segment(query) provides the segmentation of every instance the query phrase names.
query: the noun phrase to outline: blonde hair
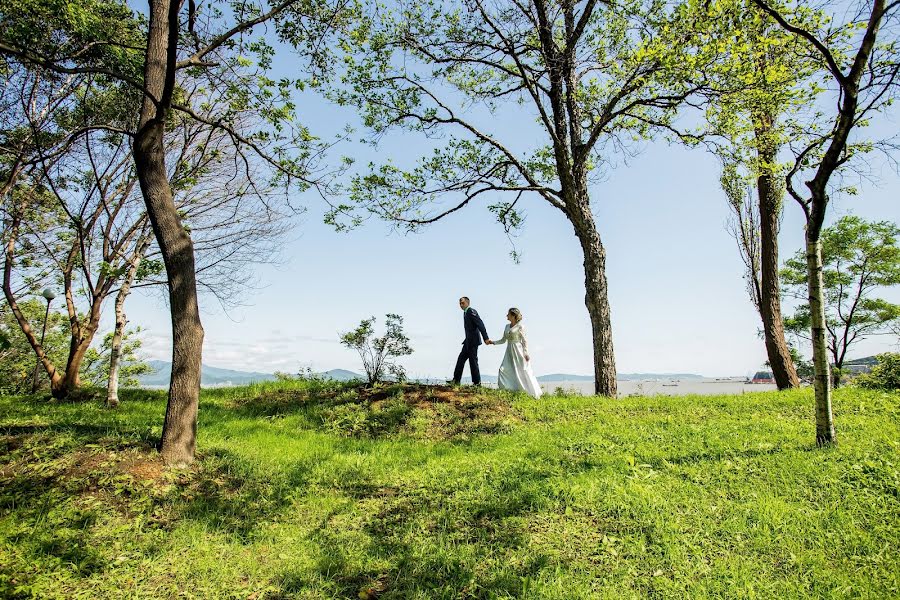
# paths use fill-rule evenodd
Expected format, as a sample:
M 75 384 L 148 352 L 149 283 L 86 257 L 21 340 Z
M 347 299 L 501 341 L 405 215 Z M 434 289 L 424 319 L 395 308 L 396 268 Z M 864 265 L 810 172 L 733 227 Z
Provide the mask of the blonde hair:
M 516 323 L 519 323 L 523 318 L 522 312 L 517 308 L 513 307 L 509 309 L 508 313 L 513 315 L 516 319 Z

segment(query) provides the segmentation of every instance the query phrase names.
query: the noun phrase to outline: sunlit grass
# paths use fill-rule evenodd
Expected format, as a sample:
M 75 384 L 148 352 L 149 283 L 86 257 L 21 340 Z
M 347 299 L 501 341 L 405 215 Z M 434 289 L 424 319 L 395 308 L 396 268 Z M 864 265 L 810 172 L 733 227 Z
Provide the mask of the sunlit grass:
M 198 462 L 189 471 L 162 470 L 152 451 L 166 409 L 164 392 L 125 391 L 119 410 L 25 398 L 0 398 L 0 596 L 18 597 L 375 598 L 647 598 L 822 597 L 887 598 L 900 596 L 900 394 L 840 389 L 835 400 L 840 446 L 822 450 L 814 447 L 811 392 L 765 393 L 729 397 L 543 398 L 539 401 L 492 392 L 446 396 L 432 388 L 390 386 L 372 396 L 343 383 L 279 382 L 202 392 Z

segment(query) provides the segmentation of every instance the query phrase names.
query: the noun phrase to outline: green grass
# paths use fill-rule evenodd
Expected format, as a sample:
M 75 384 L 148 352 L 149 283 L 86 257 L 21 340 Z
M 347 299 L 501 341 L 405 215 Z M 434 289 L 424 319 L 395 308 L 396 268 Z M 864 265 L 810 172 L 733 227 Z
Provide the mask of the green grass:
M 815 449 L 811 391 L 720 397 L 598 399 L 576 397 L 532 399 L 489 392 L 448 397 L 434 388 L 387 388 L 371 396 L 341 384 L 288 382 L 203 392 L 199 428 L 199 461 L 189 470 L 162 470 L 151 448 L 159 435 L 166 401 L 163 393 L 127 391 L 117 411 L 92 403 L 55 403 L 33 398 L 0 398 L 0 597 L 25 598 L 713 598 L 898 598 L 900 587 L 900 395 L 844 388 L 835 394 L 839 447 Z

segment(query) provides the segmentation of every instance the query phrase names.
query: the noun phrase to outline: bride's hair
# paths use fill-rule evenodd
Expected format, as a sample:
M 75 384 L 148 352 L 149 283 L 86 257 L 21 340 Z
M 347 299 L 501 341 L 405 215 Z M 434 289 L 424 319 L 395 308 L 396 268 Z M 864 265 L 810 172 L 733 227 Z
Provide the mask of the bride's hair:
M 518 308 L 512 307 L 514 308 L 510 308 L 508 312 L 513 315 L 516 319 L 516 323 L 520 322 L 522 320 L 523 316 L 521 312 Z

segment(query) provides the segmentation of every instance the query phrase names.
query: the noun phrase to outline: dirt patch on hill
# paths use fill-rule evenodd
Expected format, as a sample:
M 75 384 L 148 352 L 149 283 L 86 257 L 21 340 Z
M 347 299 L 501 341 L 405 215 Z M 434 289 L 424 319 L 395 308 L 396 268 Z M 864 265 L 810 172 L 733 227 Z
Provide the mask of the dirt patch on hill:
M 393 384 L 381 387 L 361 387 L 356 389 L 357 403 L 373 413 L 384 413 L 390 410 L 402 415 L 393 429 L 399 432 L 436 439 L 464 439 L 473 434 L 493 434 L 505 432 L 522 419 L 512 405 L 510 395 L 471 386 L 452 386 L 409 384 Z

